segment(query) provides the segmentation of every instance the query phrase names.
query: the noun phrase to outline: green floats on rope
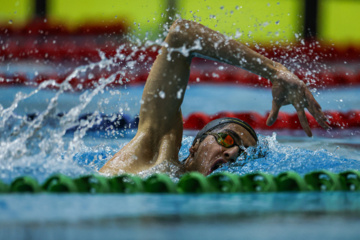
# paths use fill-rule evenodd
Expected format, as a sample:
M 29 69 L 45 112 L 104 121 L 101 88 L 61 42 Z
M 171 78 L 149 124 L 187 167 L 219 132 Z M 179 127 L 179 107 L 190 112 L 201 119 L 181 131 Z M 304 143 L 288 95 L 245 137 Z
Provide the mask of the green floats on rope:
M 78 192 L 78 189 L 73 179 L 65 175 L 59 174 L 55 175 L 54 175 L 48 178 L 43 185 L 43 190 L 49 192 L 63 193 Z
M 197 172 L 191 172 L 183 175 L 180 179 L 177 185 L 179 194 L 180 193 L 207 193 L 212 192 L 212 189 L 209 183 L 207 178 L 202 174 Z
M 154 174 L 146 179 L 144 182 L 145 191 L 151 193 L 177 193 L 176 185 L 168 175 L 164 174 Z
M 39 184 L 36 179 L 33 178 L 28 176 L 24 176 L 16 179 L 11 183 L 10 187 L 10 191 L 13 192 L 17 192 L 26 193 L 24 192 L 32 193 L 36 193 L 41 192 L 41 188 Z
M 240 192 L 242 191 L 242 187 L 239 176 L 231 173 L 225 172 L 221 172 L 213 174 L 207 177 L 209 183 L 213 189 L 217 192 L 225 193 Z
M 15 192 L 25 192 L 36 193 L 41 191 L 71 193 L 71 192 L 90 193 L 138 193 L 142 192 L 155 193 L 205 193 L 216 192 L 220 193 L 243 192 L 264 192 L 287 191 L 337 191 L 341 190 L 352 191 L 360 191 L 360 171 L 354 170 L 346 171 L 338 174 L 323 170 L 309 173 L 302 177 L 297 173 L 292 171 L 280 173 L 276 178 L 272 175 L 264 173 L 259 173 L 249 174 L 242 176 L 226 172 L 216 173 L 206 177 L 197 172 L 193 172 L 187 173 L 182 176 L 177 185 L 167 174 L 154 174 L 144 180 L 137 176 L 128 174 L 124 174 L 113 178 L 109 178 L 98 175 L 93 175 L 83 176 L 76 179 L 60 174 L 52 176 L 45 181 L 41 188 L 37 180 L 31 177 L 27 176 L 20 177 L 14 180 L 9 186 L 0 181 L 0 193 Z
M 248 174 L 240 177 L 241 182 L 243 187 L 244 192 L 273 192 L 277 191 L 277 184 L 276 186 L 275 178 L 271 175 L 264 173 L 256 173 L 252 174 Z
M 86 176 L 83 176 L 74 180 L 75 183 L 78 190 L 78 192 L 85 193 L 109 193 L 110 191 L 110 187 L 108 182 L 108 178 L 102 176 L 96 175 L 90 175 Z
M 341 183 L 338 175 L 325 170 L 320 170 L 322 171 L 317 171 L 309 173 L 304 176 L 304 178 L 308 186 L 309 190 L 314 191 L 337 191 L 345 189 L 346 187 L 341 185 Z
M 278 189 L 276 190 L 281 191 L 297 191 L 295 192 L 302 191 L 307 191 L 308 189 L 307 185 L 304 179 L 297 173 L 292 171 L 287 171 L 289 172 L 284 172 L 280 174 L 275 178 L 277 185 Z
M 350 170 L 349 171 L 343 172 L 339 174 L 340 181 L 343 187 L 344 185 L 345 189 L 345 190 L 352 191 L 360 191 L 360 171 Z
M 108 180 L 110 186 L 111 192 L 120 193 L 137 193 L 144 192 L 144 186 L 143 182 L 141 178 L 134 175 L 124 174 L 119 176 L 111 178 Z
M 4 183 L 1 181 L 0 182 L 0 194 L 3 193 L 7 193 L 9 190 L 9 186 Z

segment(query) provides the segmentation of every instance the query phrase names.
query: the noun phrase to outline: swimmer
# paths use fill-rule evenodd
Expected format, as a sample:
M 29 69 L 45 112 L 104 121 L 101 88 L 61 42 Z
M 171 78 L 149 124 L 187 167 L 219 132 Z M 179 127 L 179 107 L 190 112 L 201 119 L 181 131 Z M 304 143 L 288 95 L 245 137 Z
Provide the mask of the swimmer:
M 295 107 L 302 127 L 308 136 L 313 136 L 304 112 L 306 107 L 316 120 L 324 129 L 328 129 L 327 119 L 318 103 L 302 81 L 281 64 L 273 61 L 257 53 L 246 46 L 198 23 L 185 20 L 176 20 L 172 25 L 148 76 L 142 97 L 140 111 L 138 131 L 134 138 L 108 161 L 99 171 L 105 174 L 110 175 L 117 175 L 124 172 L 137 174 L 160 165 L 169 167 L 163 171 L 169 172 L 172 166 L 176 166 L 178 175 L 188 171 L 197 171 L 205 175 L 209 174 L 222 164 L 236 161 L 237 157 L 248 147 L 256 145 L 258 140 L 255 131 L 246 123 L 238 119 L 230 118 L 219 119 L 209 123 L 197 134 L 192 145 L 189 150 L 190 154 L 182 163 L 178 160 L 178 155 L 181 145 L 183 130 L 183 122 L 181 110 L 181 106 L 190 74 L 190 65 L 193 57 L 202 57 L 237 66 L 270 80 L 272 84 L 272 108 L 266 123 L 270 127 L 276 120 L 281 106 L 291 104 Z

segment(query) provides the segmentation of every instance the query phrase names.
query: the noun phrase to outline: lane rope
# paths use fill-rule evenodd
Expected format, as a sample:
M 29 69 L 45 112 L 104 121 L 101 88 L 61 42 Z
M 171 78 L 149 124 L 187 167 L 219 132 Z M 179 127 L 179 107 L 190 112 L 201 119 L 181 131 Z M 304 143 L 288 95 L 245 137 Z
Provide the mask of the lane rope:
M 276 176 L 262 172 L 241 175 L 225 172 L 214 173 L 206 177 L 198 172 L 190 172 L 185 174 L 177 181 L 175 181 L 165 174 L 155 174 L 143 179 L 136 175 L 124 174 L 114 177 L 105 177 L 97 174 L 82 176 L 75 178 L 60 174 L 54 175 L 46 179 L 44 183 L 40 184 L 36 179 L 30 176 L 22 176 L 15 179 L 8 185 L 0 181 L 0 194 L 15 193 L 39 193 L 43 192 L 52 193 L 88 193 L 95 194 L 118 193 L 124 194 L 145 193 L 164 193 L 173 194 L 202 193 L 235 193 L 258 192 L 303 192 L 314 191 L 318 192 L 335 191 L 360 191 L 360 172 L 355 170 L 350 170 L 339 173 L 333 173 L 326 170 L 318 170 L 306 174 L 302 177 L 297 173 L 293 171 L 283 172 Z
M 212 115 L 208 115 L 204 113 L 200 112 L 196 112 L 191 114 L 186 118 L 184 120 L 184 128 L 187 129 L 195 129 L 195 130 L 203 128 L 207 123 L 215 119 L 223 117 L 233 117 L 241 119 L 250 124 L 253 128 L 258 129 L 268 130 L 275 129 L 289 129 L 291 130 L 302 129 L 298 118 L 297 113 L 291 113 L 279 112 L 277 120 L 274 124 L 270 127 L 266 125 L 266 120 L 269 114 L 262 115 L 256 112 L 241 112 L 237 113 L 229 112 L 222 112 Z M 329 118 L 328 124 L 334 129 L 341 129 L 356 128 L 360 127 L 360 110 L 353 110 L 348 112 L 328 111 L 324 111 L 325 115 Z M 308 112 L 306 112 L 306 116 L 308 120 L 309 126 L 313 129 L 317 129 L 321 128 L 312 115 Z
M 269 88 L 272 86 L 270 81 L 251 73 L 241 70 L 228 72 L 224 71 L 218 71 L 212 72 L 209 70 L 201 70 L 197 71 L 192 71 L 190 74 L 189 83 L 197 84 L 200 83 L 227 84 L 233 84 Z M 110 87 L 139 84 L 145 84 L 148 74 L 147 72 L 141 72 L 133 74 L 127 73 L 123 75 L 118 73 L 105 70 L 96 72 L 84 74 L 78 77 L 74 77 L 70 79 L 69 84 L 72 86 L 73 90 L 79 91 L 96 87 L 102 79 L 107 78 L 114 74 L 115 75 L 115 79 L 112 84 L 109 84 Z M 343 87 L 356 86 L 360 85 L 360 72 L 349 73 L 345 70 L 342 72 L 338 72 L 334 73 L 330 72 L 322 72 L 312 75 L 311 78 L 303 75 L 299 72 L 295 74 L 310 87 L 319 87 L 323 88 L 336 87 Z M 53 79 L 59 85 L 65 81 L 66 76 L 50 73 L 42 73 L 35 76 L 28 76 L 28 74 L 22 73 L 0 73 L 0 86 L 11 86 L 18 85 L 31 86 L 35 87 L 42 83 Z M 58 85 L 53 85 L 47 88 L 59 89 Z
M 189 130 L 199 130 L 212 120 L 224 117 L 234 117 L 243 120 L 251 125 L 254 129 L 263 130 L 284 130 L 282 129 L 295 130 L 302 129 L 298 117 L 296 113 L 291 113 L 279 112 L 277 121 L 271 126 L 266 126 L 266 120 L 269 114 L 262 115 L 256 112 L 220 112 L 214 115 L 210 115 L 200 112 L 195 112 L 183 118 L 183 128 Z M 78 125 L 67 130 L 70 132 L 75 131 L 79 128 L 88 127 L 85 125 L 79 123 L 82 121 L 97 122 L 87 129 L 87 131 L 100 131 L 130 129 L 134 129 L 138 127 L 139 117 L 137 116 L 134 117 L 127 114 L 100 114 L 95 116 L 89 113 L 90 114 L 83 114 L 78 117 Z M 348 112 L 324 111 L 329 120 L 330 127 L 334 129 L 345 129 L 360 128 L 360 110 L 353 110 Z M 312 129 L 322 129 L 316 121 L 307 111 L 306 114 L 309 124 Z M 26 114 L 26 121 L 32 121 L 39 115 L 34 113 L 32 114 Z M 59 119 L 65 115 L 62 112 L 54 116 Z

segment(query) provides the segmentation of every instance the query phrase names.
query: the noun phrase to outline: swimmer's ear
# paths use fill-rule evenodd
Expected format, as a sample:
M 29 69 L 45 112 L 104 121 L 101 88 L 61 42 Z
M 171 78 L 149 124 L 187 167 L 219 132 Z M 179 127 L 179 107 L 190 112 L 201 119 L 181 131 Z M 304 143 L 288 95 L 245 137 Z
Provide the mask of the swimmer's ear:
M 198 149 L 200 144 L 200 140 L 198 139 L 195 144 L 190 147 L 189 152 L 190 152 L 190 156 L 194 156 L 195 153 Z

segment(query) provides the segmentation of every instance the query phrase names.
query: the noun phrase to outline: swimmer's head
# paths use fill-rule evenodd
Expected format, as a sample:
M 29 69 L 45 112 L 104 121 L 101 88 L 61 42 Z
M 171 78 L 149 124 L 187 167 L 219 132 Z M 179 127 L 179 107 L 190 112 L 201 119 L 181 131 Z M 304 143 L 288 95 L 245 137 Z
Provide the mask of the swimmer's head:
M 241 153 L 248 147 L 257 145 L 258 138 L 253 128 L 245 122 L 236 118 L 220 118 L 222 119 L 217 119 L 207 124 L 196 136 L 190 149 L 190 155 L 185 161 L 185 167 L 187 171 L 197 171 L 205 175 L 209 174 L 216 169 L 222 164 L 229 162 L 234 162 Z
M 237 124 L 244 128 L 245 130 L 249 132 L 251 136 L 255 139 L 255 140 L 257 143 L 258 139 L 257 135 L 254 130 L 249 124 L 242 120 L 236 118 L 226 117 L 224 118 L 222 118 L 214 120 L 210 122 L 206 125 L 199 131 L 194 139 L 192 146 L 193 145 L 194 145 L 198 139 L 199 139 L 203 138 L 206 134 L 207 133 L 212 131 L 218 129 L 222 128 L 224 125 L 232 123 Z

